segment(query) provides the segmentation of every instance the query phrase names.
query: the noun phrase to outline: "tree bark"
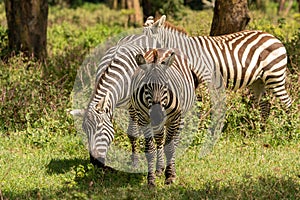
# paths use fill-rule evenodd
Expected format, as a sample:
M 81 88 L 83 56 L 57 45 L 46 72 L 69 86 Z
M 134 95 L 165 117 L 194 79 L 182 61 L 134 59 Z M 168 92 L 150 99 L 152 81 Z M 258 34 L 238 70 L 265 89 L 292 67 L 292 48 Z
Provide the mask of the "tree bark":
M 285 16 L 288 15 L 288 14 L 290 11 L 293 5 L 293 0 L 289 0 L 289 2 L 287 8 L 285 10 L 284 14 Z
M 139 0 L 128 0 L 126 1 L 127 5 L 128 10 L 129 9 L 133 9 L 134 11 L 134 13 L 129 15 L 129 20 L 128 22 L 130 26 L 131 24 L 135 26 L 141 26 L 143 22 L 143 16 L 142 14 L 140 5 Z
M 277 15 L 280 15 L 284 9 L 285 1 L 286 0 L 279 0 L 278 8 Z
M 142 3 L 144 18 L 143 17 L 143 22 L 145 22 L 149 16 L 151 16 L 155 17 L 155 12 L 153 12 L 153 6 L 151 0 L 143 0 Z
M 247 0 L 216 0 L 214 9 L 214 13 L 210 34 L 211 36 L 222 35 L 237 32 L 245 29 L 246 26 L 250 20 L 250 16 L 249 16 L 248 12 Z
M 9 45 L 10 49 L 18 52 L 20 51 L 24 52 L 28 56 L 32 56 L 39 59 L 45 59 L 47 55 L 47 30 L 48 8 L 48 0 L 5 0 L 5 5 L 6 15 L 8 27 L 8 33 Z

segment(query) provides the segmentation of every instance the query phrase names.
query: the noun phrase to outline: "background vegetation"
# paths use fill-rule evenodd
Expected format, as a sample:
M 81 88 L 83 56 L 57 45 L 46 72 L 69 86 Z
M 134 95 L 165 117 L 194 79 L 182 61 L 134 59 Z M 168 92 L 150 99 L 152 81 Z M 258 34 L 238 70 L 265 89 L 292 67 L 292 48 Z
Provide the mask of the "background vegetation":
M 7 56 L 7 32 L 3 2 L 0 6 L 0 125 L 0 199 L 144 199 L 148 198 L 165 199 L 197 199 L 201 198 L 218 199 L 300 199 L 300 107 L 299 75 L 300 71 L 300 15 L 296 11 L 296 5 L 285 18 L 275 15 L 277 4 L 269 3 L 264 11 L 252 9 L 249 29 L 258 29 L 267 31 L 280 38 L 286 46 L 290 57 L 287 88 L 294 102 L 287 115 L 279 103 L 271 96 L 271 115 L 263 132 L 258 112 L 250 102 L 250 97 L 246 89 L 235 93 L 228 92 L 228 109 L 223 136 L 215 147 L 213 153 L 203 159 L 198 158 L 207 123 L 206 117 L 199 125 L 199 133 L 182 158 L 178 159 L 177 166 L 178 180 L 171 186 L 163 186 L 163 178 L 158 179 L 158 187 L 149 191 L 147 187 L 146 174 L 131 174 L 123 172 L 105 173 L 89 164 L 88 152 L 82 139 L 82 135 L 75 130 L 73 118 L 66 111 L 72 107 L 70 97 L 77 70 L 90 50 L 108 39 L 126 30 L 127 17 L 101 4 L 86 3 L 74 9 L 58 5 L 50 7 L 48 26 L 48 58 L 43 64 L 20 54 Z M 184 27 L 192 35 L 208 35 L 212 18 L 212 10 L 194 11 L 183 7 L 181 20 L 177 22 L 176 18 L 167 18 L 173 23 Z M 203 100 L 200 106 L 203 108 L 203 116 L 210 106 L 203 92 L 199 90 L 199 95 Z M 118 130 L 116 141 L 124 146 L 129 145 L 125 136 Z

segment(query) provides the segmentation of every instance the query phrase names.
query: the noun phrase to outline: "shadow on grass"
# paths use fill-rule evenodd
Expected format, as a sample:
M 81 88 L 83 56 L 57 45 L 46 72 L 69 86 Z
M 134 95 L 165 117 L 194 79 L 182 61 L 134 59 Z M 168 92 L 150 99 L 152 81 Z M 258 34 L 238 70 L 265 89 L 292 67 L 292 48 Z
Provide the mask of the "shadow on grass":
M 51 190 L 51 188 L 44 190 L 30 190 L 25 193 L 17 194 L 12 192 L 6 193 L 4 191 L 4 198 L 15 199 L 99 199 L 300 199 L 300 180 L 287 177 L 282 177 L 280 178 L 269 175 L 259 178 L 246 180 L 241 183 L 236 183 L 233 179 L 231 184 L 227 182 L 225 183 L 221 181 L 209 181 L 202 183 L 195 183 L 195 185 L 186 185 L 183 183 L 177 183 L 170 186 L 160 185 L 155 188 L 149 188 L 146 183 L 146 174 L 133 174 L 121 172 L 109 173 L 103 173 L 99 171 L 92 177 L 87 177 L 76 180 L 76 184 L 73 186 L 65 185 L 61 190 Z M 201 189 L 192 189 L 196 187 Z
M 80 165 L 86 166 L 89 164 L 89 160 L 87 159 L 81 159 L 75 158 L 73 159 L 52 159 L 48 165 L 47 166 L 47 173 L 52 174 L 62 174 L 67 172 L 71 170 L 73 166 L 74 167 Z
M 183 191 L 182 192 L 183 199 L 200 199 L 204 198 L 215 199 L 274 199 L 300 199 L 300 179 L 298 176 L 296 179 L 288 177 L 277 178 L 271 175 L 267 175 L 266 177 L 261 177 L 256 180 L 250 180 L 239 184 L 225 185 L 227 186 L 222 185 L 222 182 L 217 181 L 213 182 L 209 182 L 204 184 L 204 189 L 196 190 L 186 190 L 186 188 L 180 187 L 179 191 Z M 175 189 L 178 190 L 178 188 Z
M 100 168 L 95 167 L 91 167 L 89 159 L 80 159 L 74 158 L 76 159 L 52 159 L 47 166 L 47 171 L 50 175 L 55 174 L 61 174 L 69 172 L 73 169 L 75 174 L 74 173 L 73 181 L 77 182 L 78 186 L 85 182 L 90 187 L 91 182 L 98 185 L 100 180 L 102 186 L 105 185 L 109 186 L 116 185 L 120 186 L 130 184 L 140 183 L 144 177 L 148 175 L 145 173 L 131 173 L 120 171 L 114 169 L 108 170 Z M 80 173 L 84 173 L 81 176 Z

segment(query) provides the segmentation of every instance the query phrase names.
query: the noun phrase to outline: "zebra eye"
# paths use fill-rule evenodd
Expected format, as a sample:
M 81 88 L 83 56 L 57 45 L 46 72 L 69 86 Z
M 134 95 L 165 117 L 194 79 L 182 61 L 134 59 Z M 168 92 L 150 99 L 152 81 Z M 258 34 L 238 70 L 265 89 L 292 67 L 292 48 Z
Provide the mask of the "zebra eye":
M 167 63 L 164 61 L 162 61 L 161 64 L 164 65 Z

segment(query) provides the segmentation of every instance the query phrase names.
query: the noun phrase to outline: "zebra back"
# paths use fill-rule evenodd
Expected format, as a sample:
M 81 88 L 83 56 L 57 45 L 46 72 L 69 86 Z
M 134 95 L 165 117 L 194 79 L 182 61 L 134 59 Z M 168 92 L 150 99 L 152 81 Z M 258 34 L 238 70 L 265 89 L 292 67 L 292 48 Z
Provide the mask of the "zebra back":
M 258 89 L 255 93 L 263 93 L 265 88 L 271 90 L 275 96 L 279 98 L 288 108 L 291 104 L 291 100 L 288 95 L 285 88 L 287 57 L 286 49 L 283 44 L 277 38 L 270 34 L 262 31 L 254 30 L 247 30 L 220 36 L 202 36 L 190 37 L 180 29 L 165 22 L 166 17 L 162 16 L 159 20 L 155 21 L 150 16 L 144 26 L 144 34 L 152 37 L 158 40 L 164 47 L 177 48 L 187 55 L 190 61 L 194 67 L 193 71 L 198 71 L 197 76 L 200 81 L 217 71 L 222 75 L 225 86 L 230 89 L 235 90 L 249 86 L 258 81 L 262 81 L 262 87 Z

